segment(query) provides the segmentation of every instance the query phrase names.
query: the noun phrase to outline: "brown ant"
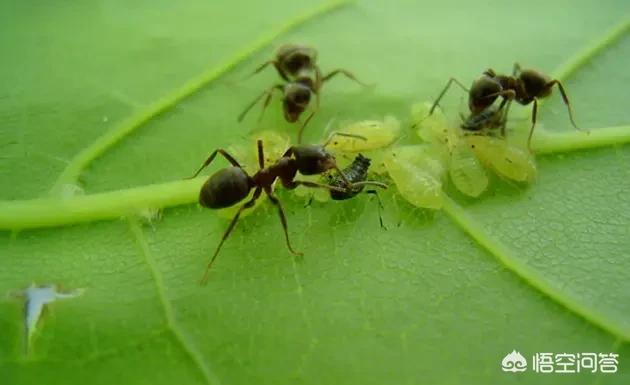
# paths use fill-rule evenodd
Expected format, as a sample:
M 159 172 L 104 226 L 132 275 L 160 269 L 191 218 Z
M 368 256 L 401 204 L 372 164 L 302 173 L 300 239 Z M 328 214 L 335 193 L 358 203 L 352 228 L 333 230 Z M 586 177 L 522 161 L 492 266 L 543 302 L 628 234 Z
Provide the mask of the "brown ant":
M 429 111 L 430 115 L 453 82 L 469 93 L 468 105 L 472 116 L 483 113 L 499 97 L 503 98 L 498 110 L 509 109 L 509 104 L 513 100 L 522 105 L 528 105 L 533 102 L 532 113 L 532 124 L 528 138 L 528 147 L 530 146 L 531 140 L 536 122 L 538 105 L 537 100 L 547 97 L 551 94 L 553 86 L 557 85 L 568 110 L 569 118 L 573 126 L 577 129 L 570 104 L 562 83 L 556 79 L 552 79 L 547 75 L 532 69 L 521 69 L 519 64 L 515 62 L 512 76 L 496 74 L 494 70 L 488 69 L 477 79 L 473 82 L 470 89 L 466 88 L 463 84 L 454 78 L 451 77 Z M 501 132 L 504 134 L 504 127 Z
M 281 158 L 266 168 L 262 140 L 257 140 L 259 169 L 254 175 L 250 176 L 232 156 L 223 149 L 215 149 L 193 176 L 187 179 L 194 178 L 215 159 L 217 154 L 222 155 L 232 166 L 216 171 L 201 187 L 199 198 L 199 203 L 204 207 L 215 209 L 230 207 L 246 198 L 253 188 L 254 192 L 250 200 L 243 204 L 232 219 L 207 267 L 201 281 L 202 285 L 207 282 L 209 271 L 223 244 L 235 226 L 242 211 L 253 206 L 264 190 L 272 204 L 277 207 L 284 232 L 287 246 L 290 252 L 299 257 L 303 254 L 294 250 L 289 241 L 286 216 L 279 200 L 273 193 L 273 183 L 278 179 L 286 189 L 294 189 L 301 185 L 313 188 L 324 188 L 343 193 L 369 182 L 352 182 L 348 180 L 338 167 L 334 156 L 325 149 L 335 135 L 357 137 L 356 135 L 337 133 L 333 133 L 323 145 L 299 145 L 290 147 Z M 337 170 L 344 181 L 343 187 L 327 185 L 314 182 L 294 180 L 298 172 L 304 175 L 312 175 L 321 174 L 332 169 Z
M 315 96 L 315 106 L 309 116 L 305 119 L 298 132 L 298 144 L 301 143 L 303 130 L 318 110 L 320 105 L 320 91 L 324 83 L 338 74 L 342 74 L 362 85 L 366 86 L 350 72 L 344 69 L 336 69 L 323 76 L 316 63 L 317 51 L 311 47 L 296 45 L 284 45 L 277 51 L 275 59 L 264 63 L 255 70 L 253 74 L 260 72 L 270 64 L 273 64 L 280 76 L 286 83 L 282 84 L 276 84 L 264 91 L 250 103 L 238 117 L 238 122 L 242 121 L 246 115 L 261 99 L 265 97 L 262 110 L 258 120 L 262 119 L 265 110 L 271 101 L 274 91 L 279 91 L 282 96 L 283 111 L 285 120 L 291 123 L 295 123 L 311 103 L 312 94 Z

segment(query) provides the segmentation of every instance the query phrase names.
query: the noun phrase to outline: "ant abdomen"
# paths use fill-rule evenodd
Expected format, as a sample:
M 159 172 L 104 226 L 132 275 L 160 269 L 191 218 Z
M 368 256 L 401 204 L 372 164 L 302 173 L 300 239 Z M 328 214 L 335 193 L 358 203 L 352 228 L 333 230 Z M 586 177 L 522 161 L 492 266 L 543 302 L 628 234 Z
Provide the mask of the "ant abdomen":
M 200 191 L 199 199 L 199 203 L 204 207 L 213 209 L 217 209 L 229 207 L 243 200 L 249 193 L 251 189 L 250 177 L 246 174 L 244 170 L 238 167 L 229 167 L 218 171 L 214 174 L 205 182 Z
M 285 44 L 278 49 L 276 56 L 279 68 L 287 75 L 294 76 L 301 70 L 307 68 L 311 68 L 315 65 L 317 58 L 317 52 L 314 48 L 306 46 L 293 44 Z
M 529 70 L 527 69 L 520 72 L 519 78 L 522 82 L 525 92 L 528 96 L 542 98 L 548 96 L 551 92 L 551 87 L 549 87 L 549 83 L 551 82 L 551 78 L 539 72 L 534 70 Z

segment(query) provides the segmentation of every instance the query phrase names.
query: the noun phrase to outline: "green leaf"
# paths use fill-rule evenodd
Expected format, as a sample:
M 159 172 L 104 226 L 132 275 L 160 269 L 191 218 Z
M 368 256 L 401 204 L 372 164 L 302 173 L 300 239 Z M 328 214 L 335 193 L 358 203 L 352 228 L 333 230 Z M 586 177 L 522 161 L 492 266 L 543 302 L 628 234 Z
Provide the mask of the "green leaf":
M 462 383 L 628 383 L 630 347 L 630 146 L 627 63 L 630 57 L 629 6 L 626 1 L 430 2 L 207 2 L 191 0 L 177 3 L 164 1 L 4 2 L 0 5 L 2 68 L 0 79 L 0 229 L 0 293 L 9 293 L 0 303 L 0 374 L 7 384 L 54 383 L 202 384 L 263 383 L 361 384 Z M 291 240 L 306 256 L 296 260 L 287 252 L 276 212 L 267 203 L 240 222 L 215 264 L 207 287 L 196 284 L 228 221 L 194 204 L 202 179 L 183 181 L 213 149 L 241 142 L 256 125 L 254 115 L 238 125 L 235 118 L 248 101 L 278 79 L 273 70 L 242 80 L 283 42 L 306 42 L 318 48 L 322 69 L 347 68 L 376 88 L 366 89 L 340 78 L 325 84 L 321 109 L 305 133 L 307 141 L 318 142 L 329 119 L 375 119 L 393 113 L 407 126 L 411 103 L 433 99 L 451 75 L 468 84 L 487 67 L 509 73 L 514 61 L 553 74 L 565 83 L 579 125 L 591 133 L 574 131 L 557 92 L 541 106 L 534 147 L 538 149 L 539 180 L 527 188 L 496 179 L 479 199 L 468 199 L 452 191 L 443 211 L 415 210 L 391 188 L 382 197 L 387 231 L 379 228 L 376 202 L 363 195 L 350 201 L 317 203 L 304 209 L 304 199 L 282 190 L 278 193 L 287 211 Z M 529 359 L 536 352 L 618 352 L 620 357 L 619 373 L 563 375 L 501 372 L 501 359 L 514 349 Z M 24 300 L 15 295 L 33 284 L 83 290 L 80 296 L 49 303 L 29 342 L 25 342 Z M 282 122 L 278 103 L 270 106 L 261 126 L 293 134 L 296 128 Z M 454 117 L 465 102 L 454 89 L 442 105 Z M 528 108 L 514 108 L 513 118 L 527 128 Z

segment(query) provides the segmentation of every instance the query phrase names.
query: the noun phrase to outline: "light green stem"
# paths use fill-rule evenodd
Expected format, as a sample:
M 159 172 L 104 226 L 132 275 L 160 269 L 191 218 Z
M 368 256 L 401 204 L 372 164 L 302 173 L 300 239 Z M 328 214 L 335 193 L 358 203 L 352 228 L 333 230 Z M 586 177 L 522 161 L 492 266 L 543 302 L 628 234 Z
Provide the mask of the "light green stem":
M 0 229 L 20 230 L 24 229 L 65 225 L 93 221 L 119 218 L 136 213 L 141 210 L 149 208 L 157 209 L 196 202 L 203 179 L 199 178 L 192 180 L 185 180 L 114 191 L 74 197 L 66 199 L 54 198 L 43 198 L 19 201 L 0 201 Z
M 550 283 L 547 279 L 520 259 L 514 256 L 511 250 L 498 239 L 490 236 L 482 224 L 475 220 L 466 210 L 451 199 L 444 193 L 444 200 L 443 210 L 451 219 L 481 246 L 494 256 L 509 269 L 530 285 L 570 310 L 613 335 L 628 341 L 630 340 L 630 331 L 625 327 L 614 322 L 593 310 L 581 302 L 568 295 L 559 288 Z
M 538 130 L 534 136 L 532 146 L 536 153 L 542 154 L 573 151 L 577 150 L 616 145 L 630 142 L 630 124 L 623 126 L 618 126 L 578 131 L 570 131 L 554 133 L 542 130 Z
M 76 155 L 62 172 L 54 184 L 51 190 L 53 194 L 59 191 L 64 184 L 75 184 L 81 172 L 94 160 L 100 156 L 107 150 L 135 130 L 158 115 L 170 109 L 183 99 L 196 92 L 221 76 L 255 53 L 269 44 L 278 37 L 316 17 L 348 4 L 350 0 L 333 0 L 296 17 L 255 41 L 240 51 L 234 56 L 221 65 L 210 69 L 193 79 L 163 98 L 155 102 L 114 127 Z
M 630 19 L 626 19 L 609 30 L 604 36 L 600 37 L 595 40 L 583 50 L 571 58 L 557 69 L 552 75 L 553 78 L 560 80 L 565 80 L 576 72 L 580 68 L 592 60 L 592 58 L 624 36 L 630 29 Z

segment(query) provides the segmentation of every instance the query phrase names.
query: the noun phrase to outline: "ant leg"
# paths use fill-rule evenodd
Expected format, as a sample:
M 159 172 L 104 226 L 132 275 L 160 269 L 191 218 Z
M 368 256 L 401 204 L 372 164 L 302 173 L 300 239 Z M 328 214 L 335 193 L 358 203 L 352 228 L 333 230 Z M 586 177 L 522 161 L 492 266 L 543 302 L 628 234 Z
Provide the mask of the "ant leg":
M 246 80 L 264 70 L 268 65 L 273 64 L 280 76 L 286 81 L 288 81 L 287 77 L 277 64 L 279 63 L 275 60 L 269 60 L 258 67 L 249 75 L 242 80 Z
M 545 86 L 546 88 L 550 88 L 554 86 L 552 85 L 557 85 L 559 89 L 562 96 L 564 102 L 567 107 L 569 115 L 570 120 L 572 124 L 576 129 L 580 130 L 576 124 L 573 117 L 572 108 L 571 108 L 569 100 L 564 89 L 564 88 L 559 80 L 554 79 Z
M 303 256 L 303 253 L 294 250 L 290 243 L 288 232 L 288 227 L 286 217 L 282 206 L 279 200 L 273 194 L 270 188 L 264 190 L 270 200 L 278 209 L 279 214 L 285 235 L 286 242 L 287 246 L 291 253 L 297 256 Z
M 264 158 L 263 141 L 259 139 L 257 140 L 258 156 L 258 160 L 260 169 L 263 169 L 265 160 Z
M 437 98 L 432 106 L 429 111 L 429 116 L 432 115 L 432 114 L 435 109 L 439 104 L 439 102 L 453 83 L 455 83 L 467 93 L 469 93 L 469 89 L 456 79 L 452 77 L 448 80 L 448 81 L 446 85 Z
M 377 191 L 375 190 L 366 190 L 365 192 L 366 194 L 370 194 L 375 196 L 378 204 L 377 206 L 379 219 L 380 227 L 384 229 L 385 231 L 388 228 L 384 225 L 382 217 L 381 211 L 384 207 L 380 198 Z
M 532 125 L 529 134 L 527 143 L 529 151 L 530 149 L 531 151 L 531 141 L 533 134 L 537 116 L 537 108 L 538 108 L 537 104 L 537 100 L 535 97 L 533 101 L 532 116 Z
M 517 76 L 521 71 L 521 67 L 519 63 L 515 62 L 513 67 L 513 71 L 512 76 L 517 77 Z
M 515 98 L 516 94 L 517 93 L 513 90 L 509 89 L 508 90 L 504 90 L 486 95 L 482 98 L 487 99 L 492 99 L 501 96 L 504 100 L 507 99 L 511 100 Z
M 512 99 L 504 98 L 503 99 L 500 105 L 499 104 L 498 112 L 501 112 L 500 120 L 499 120 L 501 132 L 501 136 L 505 138 L 506 130 L 506 125 L 508 113 L 509 109 L 511 105 Z
M 217 154 L 220 154 L 229 162 L 235 167 L 241 168 L 240 164 L 229 154 L 223 149 L 217 149 L 211 154 L 197 171 L 195 174 L 190 177 L 183 179 L 192 179 L 196 177 L 199 173 L 213 161 Z
M 431 115 L 435 109 L 439 104 L 439 102 L 453 83 L 457 84 L 461 89 L 468 93 L 471 91 L 459 81 L 455 78 L 451 77 L 448 81 L 446 85 L 439 95 L 437 99 L 436 99 L 429 112 L 429 115 Z
M 297 143 L 300 144 L 302 143 L 302 135 L 305 128 L 315 114 L 319 109 L 320 105 L 320 100 L 319 93 L 315 93 L 316 101 L 316 105 L 314 109 L 301 126 L 298 132 Z
M 347 193 L 348 189 L 340 187 L 330 185 L 322 184 L 315 182 L 294 180 L 289 183 L 284 184 L 284 187 L 288 189 L 294 189 L 301 185 L 311 188 L 324 188 L 329 190 L 336 191 L 342 193 Z
M 332 71 L 326 75 L 321 79 L 322 83 L 327 81 L 334 77 L 335 76 L 340 73 L 344 75 L 348 78 L 352 80 L 365 87 L 368 87 L 368 85 L 359 80 L 350 72 L 344 69 L 337 69 Z
M 259 119 L 262 118 L 262 113 L 269 103 L 271 99 L 274 90 L 283 91 L 283 85 L 276 85 L 264 91 L 250 103 L 238 117 L 237 120 L 238 122 L 242 122 L 242 121 L 246 115 L 258 102 L 261 99 L 265 96 L 267 96 L 264 105 L 263 110 Z
M 241 214 L 245 209 L 250 208 L 254 206 L 255 202 L 260 196 L 262 192 L 262 188 L 258 187 L 255 191 L 251 199 L 242 206 L 239 209 L 231 221 L 230 224 L 224 233 L 222 238 L 216 250 L 207 266 L 204 274 L 200 282 L 201 285 L 206 285 L 208 278 L 210 269 L 226 239 L 227 239 L 234 228 Z

